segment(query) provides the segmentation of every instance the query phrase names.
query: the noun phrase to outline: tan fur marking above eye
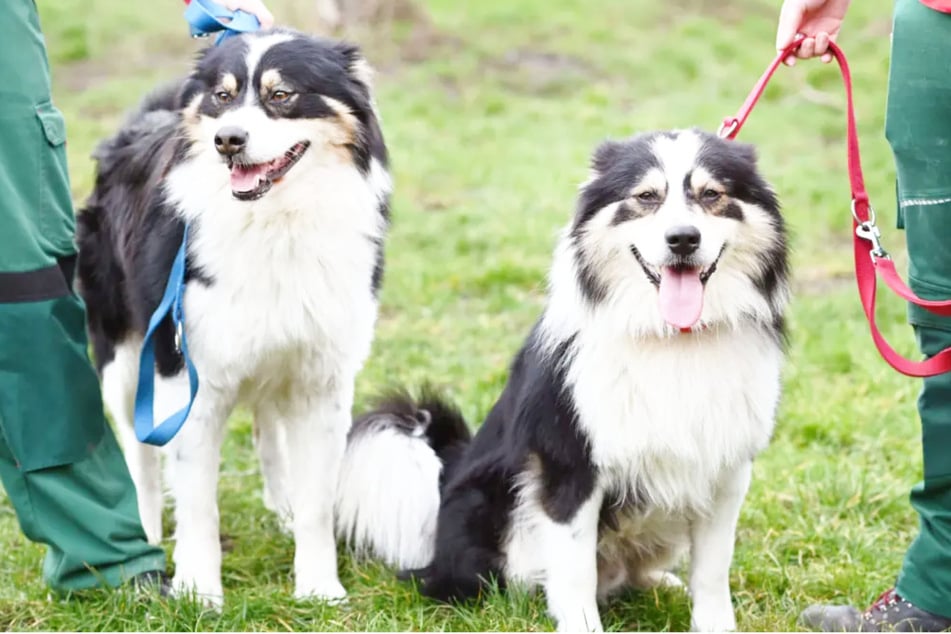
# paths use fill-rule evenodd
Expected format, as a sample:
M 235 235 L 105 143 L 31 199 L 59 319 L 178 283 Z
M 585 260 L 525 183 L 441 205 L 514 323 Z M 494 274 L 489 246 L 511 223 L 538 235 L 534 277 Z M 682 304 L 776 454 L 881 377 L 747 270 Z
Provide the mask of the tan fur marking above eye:
M 230 93 L 235 96 L 238 91 L 238 82 L 236 76 L 230 73 L 227 73 L 222 76 L 220 83 L 221 89 Z
M 629 197 L 636 199 L 638 195 L 646 191 L 652 191 L 657 193 L 659 203 L 667 197 L 668 189 L 668 184 L 665 174 L 659 169 L 654 168 L 646 172 L 639 182 L 634 185 L 629 193 Z
M 264 94 L 268 94 L 275 89 L 280 86 L 283 80 L 281 73 L 276 69 L 268 69 L 261 74 L 261 92 Z

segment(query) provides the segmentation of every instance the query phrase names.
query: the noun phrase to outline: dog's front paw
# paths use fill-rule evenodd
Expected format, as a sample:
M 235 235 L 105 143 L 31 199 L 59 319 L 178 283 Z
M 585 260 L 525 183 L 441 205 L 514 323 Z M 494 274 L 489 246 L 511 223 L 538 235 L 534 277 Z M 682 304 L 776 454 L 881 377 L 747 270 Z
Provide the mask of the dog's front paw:
M 223 606 L 224 598 L 221 584 L 211 582 L 199 583 L 194 578 L 176 574 L 172 581 L 171 590 L 173 595 L 179 599 L 190 600 L 200 603 L 204 607 L 211 610 L 220 611 Z
M 644 576 L 644 588 L 661 588 L 672 589 L 685 588 L 684 582 L 676 575 L 670 571 L 662 570 L 656 570 L 648 572 Z
M 595 605 L 588 608 L 581 608 L 562 610 L 552 610 L 552 615 L 556 622 L 558 632 L 602 632 L 603 628 L 598 610 Z
M 329 579 L 325 580 L 317 580 L 307 583 L 298 581 L 295 588 L 295 598 L 302 600 L 312 600 L 335 604 L 345 603 L 347 597 L 347 593 L 341 583 L 336 579 Z
M 731 632 L 736 630 L 736 623 L 732 605 L 726 606 L 699 606 L 695 605 L 692 611 L 691 620 L 691 630 L 697 632 Z

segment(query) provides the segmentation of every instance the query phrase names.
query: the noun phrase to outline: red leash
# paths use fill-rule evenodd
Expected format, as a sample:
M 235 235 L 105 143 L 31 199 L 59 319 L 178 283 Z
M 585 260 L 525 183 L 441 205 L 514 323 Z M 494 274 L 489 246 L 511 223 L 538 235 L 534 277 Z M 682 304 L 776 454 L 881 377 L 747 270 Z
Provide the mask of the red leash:
M 881 245 L 880 234 L 864 183 L 860 161 L 859 144 L 854 112 L 853 93 L 849 66 L 842 50 L 830 42 L 829 49 L 839 65 L 847 97 L 847 139 L 848 171 L 851 188 L 855 271 L 860 298 L 876 346 L 883 357 L 893 368 L 906 375 L 918 377 L 931 376 L 951 371 L 951 347 L 924 361 L 913 361 L 902 356 L 892 348 L 879 331 L 875 319 L 877 275 L 899 296 L 938 315 L 951 316 L 951 300 L 937 301 L 921 299 L 902 281 L 891 258 Z M 776 57 L 758 81 L 736 115 L 725 119 L 720 129 L 720 136 L 731 140 L 736 137 L 771 78 L 784 59 L 795 52 L 799 45 L 796 41 Z

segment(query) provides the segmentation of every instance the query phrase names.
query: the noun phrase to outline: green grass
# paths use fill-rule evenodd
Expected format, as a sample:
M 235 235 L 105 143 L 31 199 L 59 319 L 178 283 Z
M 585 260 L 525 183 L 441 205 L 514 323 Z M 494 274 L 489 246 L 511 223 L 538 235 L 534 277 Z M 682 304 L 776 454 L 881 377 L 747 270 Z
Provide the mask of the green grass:
M 371 62 L 380 69 L 378 98 L 393 159 L 397 187 L 382 310 L 372 357 L 357 382 L 358 405 L 384 384 L 432 379 L 447 387 L 474 421 L 487 411 L 504 383 L 507 363 L 542 306 L 545 275 L 556 232 L 570 218 L 577 183 L 585 178 L 588 154 L 601 139 L 653 128 L 700 126 L 710 128 L 736 109 L 772 54 L 776 1 L 533 0 L 469 2 L 427 1 L 428 24 L 395 24 L 363 38 Z M 835 69 L 817 64 L 782 70 L 741 136 L 758 145 L 763 169 L 780 193 L 793 235 L 796 286 L 784 396 L 774 441 L 756 463 L 752 488 L 742 513 L 731 581 L 741 630 L 792 630 L 800 608 L 817 599 L 865 603 L 892 581 L 917 524 L 906 495 L 922 469 L 914 402 L 918 385 L 885 367 L 871 344 L 850 276 L 848 190 L 843 136 L 844 102 Z M 482 606 L 453 608 L 429 603 L 379 565 L 342 558 L 339 568 L 351 602 L 337 609 L 292 600 L 292 545 L 262 506 L 247 414 L 239 412 L 232 421 L 221 474 L 222 531 L 230 539 L 224 559 L 225 609 L 218 615 L 181 602 L 148 602 L 125 593 L 93 592 L 67 601 L 50 596 L 39 575 L 43 549 L 23 539 L 7 499 L 0 500 L 0 625 L 6 629 L 81 630 L 530 630 L 551 628 L 541 597 L 492 595 Z M 54 69 L 54 94 L 69 123 L 69 151 L 76 199 L 81 200 L 91 188 L 91 149 L 154 82 L 183 73 L 197 44 L 187 40 L 179 3 L 112 0 L 60 0 L 41 3 Z M 893 167 L 882 133 L 889 22 L 885 3 L 855 3 L 841 41 L 852 60 L 867 180 L 890 246 L 899 252 L 903 239 L 894 226 Z M 689 626 L 688 601 L 678 592 L 634 594 L 612 603 L 603 616 L 608 629 L 682 630 Z M 884 331 L 908 354 L 914 350 L 901 303 L 885 300 L 879 312 Z M 299 29 L 314 30 L 311 2 L 271 1 L 274 12 Z

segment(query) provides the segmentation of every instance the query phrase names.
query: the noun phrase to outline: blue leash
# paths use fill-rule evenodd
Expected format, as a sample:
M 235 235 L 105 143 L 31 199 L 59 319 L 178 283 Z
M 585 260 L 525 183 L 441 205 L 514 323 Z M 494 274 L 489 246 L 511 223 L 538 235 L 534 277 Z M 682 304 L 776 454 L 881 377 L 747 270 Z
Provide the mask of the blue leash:
M 260 30 L 260 24 L 256 16 L 240 10 L 233 12 L 210 0 L 191 0 L 186 9 L 184 16 L 190 27 L 191 37 L 204 37 L 216 32 L 221 32 L 214 43 L 219 46 L 226 38 L 243 33 Z
M 190 411 L 199 387 L 199 377 L 188 352 L 187 340 L 185 332 L 183 303 L 185 287 L 186 251 L 188 228 L 186 224 L 181 245 L 175 257 L 161 302 L 150 318 L 140 354 L 139 372 L 134 411 L 134 428 L 138 441 L 162 447 L 173 438 L 182 427 Z M 153 409 L 154 399 L 155 359 L 153 334 L 159 325 L 170 312 L 175 332 L 175 346 L 182 356 L 188 373 L 190 392 L 189 400 L 185 407 L 176 412 L 157 426 L 154 425 Z
M 188 228 L 186 224 L 180 246 L 173 263 L 161 302 L 150 318 L 140 354 L 139 374 L 134 406 L 134 427 L 137 438 L 141 442 L 157 446 L 164 446 L 178 433 L 188 417 L 199 387 L 199 377 L 188 352 L 187 340 L 185 331 L 184 300 Z M 186 405 L 156 426 L 154 422 L 154 402 L 155 356 L 153 335 L 158 326 L 170 313 L 174 329 L 176 349 L 182 356 L 188 375 L 190 391 L 189 401 Z M 232 12 L 209 0 L 191 0 L 185 12 L 192 37 L 202 37 L 221 30 L 215 45 L 234 35 L 258 30 L 260 25 L 256 17 L 243 11 Z

